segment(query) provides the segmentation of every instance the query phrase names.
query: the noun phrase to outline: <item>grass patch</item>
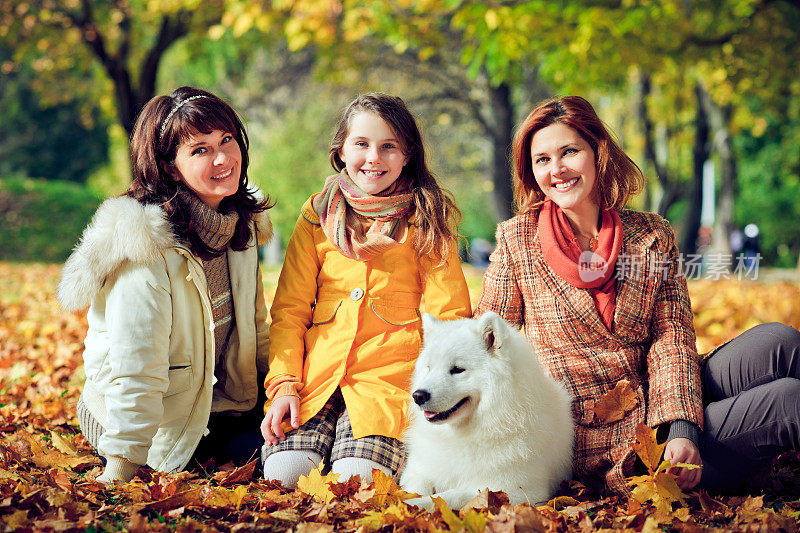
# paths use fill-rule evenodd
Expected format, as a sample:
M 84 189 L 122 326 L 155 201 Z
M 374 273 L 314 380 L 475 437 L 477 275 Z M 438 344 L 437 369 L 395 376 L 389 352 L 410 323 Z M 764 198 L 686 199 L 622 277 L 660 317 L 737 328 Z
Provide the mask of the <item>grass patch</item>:
M 17 177 L 0 178 L 0 219 L 4 222 L 0 227 L 0 260 L 19 262 L 37 261 L 42 262 L 63 262 L 74 247 L 83 229 L 88 223 L 102 198 L 85 186 L 69 182 L 37 180 Z

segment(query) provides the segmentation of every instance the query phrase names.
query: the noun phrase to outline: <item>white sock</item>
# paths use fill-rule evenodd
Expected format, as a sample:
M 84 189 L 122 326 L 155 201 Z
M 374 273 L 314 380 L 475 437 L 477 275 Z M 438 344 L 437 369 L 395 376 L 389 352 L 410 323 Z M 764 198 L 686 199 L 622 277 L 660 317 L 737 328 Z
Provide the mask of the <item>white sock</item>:
M 296 488 L 299 478 L 309 473 L 318 466 L 323 457 L 316 452 L 301 450 L 286 450 L 276 452 L 267 457 L 263 466 L 265 479 L 279 480 L 287 489 L 292 489 Z
M 332 472 L 340 474 L 339 481 L 346 482 L 351 476 L 359 475 L 363 483 L 368 483 L 372 481 L 372 469 L 378 469 L 388 476 L 392 477 L 392 473 L 390 469 L 373 461 L 367 459 L 350 457 L 345 457 L 332 463 L 331 468 Z

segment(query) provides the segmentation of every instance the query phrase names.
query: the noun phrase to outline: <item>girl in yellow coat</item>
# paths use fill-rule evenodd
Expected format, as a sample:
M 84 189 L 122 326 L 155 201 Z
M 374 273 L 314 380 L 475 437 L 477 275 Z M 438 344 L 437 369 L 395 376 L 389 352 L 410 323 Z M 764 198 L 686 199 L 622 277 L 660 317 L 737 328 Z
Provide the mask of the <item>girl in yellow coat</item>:
M 369 481 L 374 467 L 393 476 L 404 460 L 401 438 L 408 395 L 408 383 L 421 343 L 420 303 L 423 298 L 426 311 L 443 319 L 471 317 L 469 296 L 455 245 L 456 224 L 460 214 L 449 195 L 440 188 L 426 165 L 421 135 L 412 115 L 400 98 L 375 93 L 358 96 L 344 111 L 330 148 L 330 161 L 337 174 L 327 178 L 323 190 L 306 201 L 290 240 L 271 312 L 269 373 L 265 382 L 270 403 L 261 427 L 266 442 L 262 452 L 265 479 L 276 479 L 291 488 L 323 459 L 343 478 L 357 474 Z

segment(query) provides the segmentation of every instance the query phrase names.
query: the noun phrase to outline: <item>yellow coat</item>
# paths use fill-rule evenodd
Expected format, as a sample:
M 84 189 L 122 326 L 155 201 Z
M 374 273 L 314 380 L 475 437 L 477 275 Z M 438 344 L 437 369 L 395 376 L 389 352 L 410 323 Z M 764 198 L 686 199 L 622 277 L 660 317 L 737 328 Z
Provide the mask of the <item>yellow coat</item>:
M 271 312 L 269 371 L 267 382 L 286 374 L 299 378 L 303 386 L 300 390 L 300 422 L 305 423 L 321 409 L 337 387 L 341 389 L 356 439 L 373 434 L 401 439 L 404 427 L 410 377 L 421 345 L 420 301 L 424 295 L 425 311 L 443 319 L 471 317 L 470 299 L 458 256 L 455 250 L 443 268 L 428 268 L 427 277 L 421 271 L 420 262 L 412 245 L 415 229 L 412 225 L 404 242 L 365 263 L 344 256 L 332 245 L 324 234 L 309 199 L 304 205 L 286 250 L 286 255 Z M 284 420 L 284 430 L 291 429 Z

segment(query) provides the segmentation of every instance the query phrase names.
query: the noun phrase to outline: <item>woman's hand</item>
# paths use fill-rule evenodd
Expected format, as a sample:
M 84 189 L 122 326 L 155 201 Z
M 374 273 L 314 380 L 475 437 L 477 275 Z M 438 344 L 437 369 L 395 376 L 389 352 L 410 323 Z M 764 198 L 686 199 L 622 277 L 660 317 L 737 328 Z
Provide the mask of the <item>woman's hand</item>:
M 288 414 L 290 417 L 290 424 L 295 429 L 299 428 L 299 397 L 288 395 L 274 399 L 261 424 L 261 431 L 267 445 L 275 445 L 286 438 L 281 427 L 281 422 Z
M 699 465 L 701 468 L 692 469 L 673 467 L 667 471 L 677 475 L 676 483 L 681 490 L 689 490 L 695 487 L 700 481 L 702 472 L 702 461 L 699 451 L 695 444 L 691 440 L 681 437 L 677 437 L 667 442 L 664 454 L 664 459 L 669 460 L 674 464 L 683 463 Z

